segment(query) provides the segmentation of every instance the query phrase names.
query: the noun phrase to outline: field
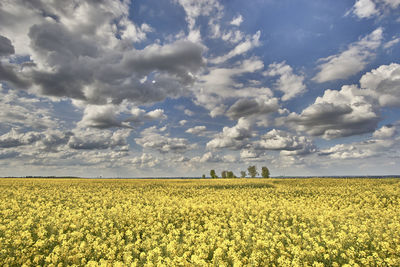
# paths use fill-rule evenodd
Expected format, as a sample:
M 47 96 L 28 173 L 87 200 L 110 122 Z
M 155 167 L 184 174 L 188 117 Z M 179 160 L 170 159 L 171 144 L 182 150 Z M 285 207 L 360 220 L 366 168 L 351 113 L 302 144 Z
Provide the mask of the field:
M 0 179 L 0 266 L 40 265 L 65 266 L 69 265 L 110 266 L 324 266 L 400 266 L 400 179 L 273 179 L 197 180 L 131 180 L 51 179 Z

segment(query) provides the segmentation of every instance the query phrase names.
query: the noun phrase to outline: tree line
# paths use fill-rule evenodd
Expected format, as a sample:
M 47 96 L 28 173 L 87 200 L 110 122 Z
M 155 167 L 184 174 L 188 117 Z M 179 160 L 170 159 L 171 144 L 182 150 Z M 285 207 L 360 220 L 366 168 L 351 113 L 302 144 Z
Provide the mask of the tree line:
M 248 175 L 249 177 L 254 178 L 259 174 L 255 165 L 251 166 L 250 165 L 247 169 L 247 174 L 246 171 L 241 171 L 240 174 L 240 178 L 244 178 Z M 239 178 L 231 171 L 227 171 L 225 170 L 221 172 L 221 178 Z M 270 173 L 268 168 L 264 166 L 261 169 L 261 177 L 264 178 L 268 178 L 270 177 Z M 214 169 L 210 170 L 210 177 L 213 178 L 219 178 Z M 205 178 L 205 176 L 203 173 L 203 178 Z

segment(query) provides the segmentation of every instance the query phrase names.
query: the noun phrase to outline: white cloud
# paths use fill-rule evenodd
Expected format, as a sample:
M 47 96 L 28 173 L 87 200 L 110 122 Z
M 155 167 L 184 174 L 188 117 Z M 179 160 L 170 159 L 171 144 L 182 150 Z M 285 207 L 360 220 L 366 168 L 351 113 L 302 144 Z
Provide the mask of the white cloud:
M 381 44 L 383 37 L 383 28 L 378 28 L 371 33 L 360 40 L 349 45 L 347 49 L 339 54 L 320 59 L 321 64 L 318 66 L 319 72 L 314 76 L 313 80 L 319 83 L 335 80 L 348 78 L 355 74 L 356 74 L 363 70 L 375 55 L 375 51 Z
M 241 42 L 225 55 L 214 58 L 209 60 L 211 63 L 218 64 L 222 63 L 236 56 L 244 54 L 250 50 L 260 45 L 259 39 L 262 32 L 258 31 L 252 36 L 247 36 L 245 41 Z
M 269 65 L 267 70 L 264 73 L 264 75 L 269 76 L 279 76 L 279 78 L 276 82 L 276 89 L 283 92 L 282 100 L 285 101 L 289 100 L 297 96 L 302 94 L 306 91 L 306 87 L 304 84 L 304 76 L 294 74 L 292 67 L 288 65 L 284 61 L 280 63 L 273 63 Z
M 243 19 L 242 15 L 239 14 L 238 16 L 234 17 L 232 21 L 231 20 L 230 24 L 236 26 L 240 26 L 243 21 Z
M 243 148 L 249 138 L 253 136 L 253 133 L 251 129 L 251 122 L 243 118 L 240 118 L 235 126 L 231 127 L 224 127 L 222 132 L 216 135 L 213 139 L 208 142 L 206 146 L 208 149 L 227 148 L 238 149 Z
M 357 0 L 355 4 L 354 3 L 353 12 L 357 17 L 362 18 L 369 18 L 378 14 L 379 14 L 379 12 L 375 4 L 372 0 Z
M 276 150 L 280 151 L 282 155 L 288 156 L 291 155 L 303 155 L 312 153 L 316 151 L 315 147 L 309 139 L 303 136 L 296 136 L 288 132 L 280 130 L 273 129 L 261 137 L 259 141 L 254 144 L 255 149 Z
M 142 168 L 146 168 L 153 167 L 160 163 L 160 160 L 147 153 L 143 153 L 141 156 L 137 156 L 131 159 L 131 163 Z
M 360 90 L 367 95 L 371 95 L 378 100 L 381 106 L 389 106 L 400 107 L 400 64 L 394 63 L 388 65 L 382 65 L 377 68 L 370 71 L 365 74 L 361 77 L 360 82 L 361 88 L 366 90 Z
M 356 0 L 356 1 L 352 9 L 348 12 L 345 14 L 347 15 L 351 12 L 359 18 L 362 19 L 366 19 L 378 16 L 385 13 L 387 10 L 394 9 L 398 8 L 400 4 L 400 0 Z
M 373 137 L 377 139 L 387 139 L 393 137 L 397 132 L 396 127 L 391 125 L 385 125 L 378 129 L 373 133 Z
M 388 49 L 392 47 L 400 42 L 400 38 L 394 38 L 393 40 L 389 41 L 388 42 L 384 44 L 383 48 L 386 49 Z
M 196 144 L 190 144 L 187 139 L 181 138 L 173 138 L 163 135 L 154 127 L 151 127 L 146 129 L 141 132 L 141 138 L 135 138 L 136 143 L 144 148 L 148 148 L 156 150 L 162 153 L 167 153 L 171 152 L 176 153 L 183 153 L 196 147 Z
M 204 135 L 204 134 L 206 130 L 206 126 L 197 126 L 188 129 L 184 132 L 196 135 Z
M 183 126 L 189 121 L 185 120 L 180 120 L 179 123 L 182 127 Z

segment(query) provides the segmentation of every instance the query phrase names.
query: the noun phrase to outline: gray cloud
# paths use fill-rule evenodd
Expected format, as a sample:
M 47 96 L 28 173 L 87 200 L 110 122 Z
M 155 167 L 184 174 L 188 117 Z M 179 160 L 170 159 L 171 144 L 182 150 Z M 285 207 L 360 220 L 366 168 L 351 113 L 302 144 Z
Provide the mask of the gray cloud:
M 340 91 L 326 90 L 323 96 L 316 99 L 315 103 L 303 110 L 300 114 L 292 113 L 287 117 L 286 121 L 296 129 L 307 133 L 314 136 L 321 136 L 326 139 L 330 139 L 372 132 L 375 130 L 380 117 L 378 108 L 371 99 L 366 96 L 361 95 L 360 90 L 355 86 L 343 86 Z
M 128 148 L 127 138 L 130 134 L 130 129 L 122 129 L 114 132 L 109 131 L 89 130 L 82 130 L 74 132 L 74 136 L 69 139 L 68 146 L 73 149 L 80 150 L 106 149 L 116 149 L 124 151 Z
M 0 56 L 6 56 L 11 55 L 15 53 L 15 51 L 14 47 L 11 42 L 7 37 L 0 35 Z
M 277 111 L 279 107 L 277 99 L 275 98 L 264 100 L 260 98 L 254 99 L 250 99 L 246 98 L 244 99 L 240 99 L 235 102 L 228 110 L 226 114 L 232 119 L 238 119 L 242 117 L 247 117 L 253 115 L 265 115 L 272 112 Z
M 15 147 L 32 144 L 33 143 L 41 139 L 41 137 L 40 133 L 32 132 L 23 133 L 19 133 L 14 129 L 11 130 L 11 131 L 5 134 L 0 136 L 0 147 L 3 148 L 10 148 Z

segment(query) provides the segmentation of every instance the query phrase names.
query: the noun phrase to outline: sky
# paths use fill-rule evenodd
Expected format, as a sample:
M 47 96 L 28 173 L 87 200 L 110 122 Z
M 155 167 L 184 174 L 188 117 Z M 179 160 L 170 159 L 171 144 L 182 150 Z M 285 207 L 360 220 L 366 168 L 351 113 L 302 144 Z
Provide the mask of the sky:
M 252 165 L 269 167 L 272 176 L 345 175 L 381 175 L 400 174 L 400 0 L 330 0 L 322 1 L 296 0 L 120 0 L 59 1 L 55 0 L 1 0 L 0 9 L 0 176 L 47 175 L 93 177 L 183 177 L 208 175 L 213 168 L 219 174 L 224 170 L 231 170 L 237 175 Z

